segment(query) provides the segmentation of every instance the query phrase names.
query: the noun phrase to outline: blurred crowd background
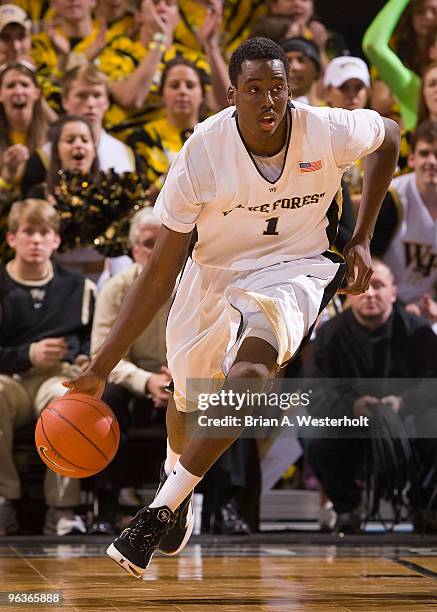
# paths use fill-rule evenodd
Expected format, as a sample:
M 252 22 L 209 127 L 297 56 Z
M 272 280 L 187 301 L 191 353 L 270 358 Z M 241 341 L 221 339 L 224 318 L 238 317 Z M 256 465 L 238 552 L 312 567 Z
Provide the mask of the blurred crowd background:
M 289 56 L 292 99 L 305 104 L 355 109 L 370 108 L 398 122 L 403 136 L 395 178 L 382 206 L 371 247 L 376 271 L 369 292 L 346 303 L 337 297 L 322 314 L 314 339 L 285 375 L 342 378 L 432 378 L 436 377 L 437 269 L 437 0 L 392 0 L 355 4 L 341 0 L 326 3 L 307 0 L 19 0 L 0 3 L 0 427 L 0 535 L 41 528 L 46 534 L 111 533 L 123 527 L 125 515 L 142 502 L 137 493 L 143 484 L 156 481 L 165 451 L 165 409 L 171 377 L 165 358 L 165 321 L 170 304 L 166 305 L 111 375 L 104 397 L 119 417 L 123 440 L 116 461 L 96 478 L 82 482 L 46 474 L 43 491 L 41 469 L 28 470 L 35 460 L 30 434 L 38 413 L 61 392 L 60 379 L 77 374 L 99 347 L 115 317 L 125 293 L 150 256 L 159 228 L 152 209 L 171 163 L 199 121 L 227 106 L 228 63 L 233 50 L 250 36 L 273 38 Z M 383 395 L 366 387 L 346 402 L 324 398 L 324 413 L 366 414 L 386 427 L 385 444 L 401 426 L 410 444 L 393 467 L 393 474 L 405 473 L 401 484 L 393 477 L 378 494 L 403 507 L 416 529 L 437 530 L 436 465 L 432 401 L 418 414 L 418 403 L 405 393 L 386 389 Z M 294 486 L 321 490 L 321 529 L 360 531 L 365 517 L 364 498 L 384 457 L 373 448 L 373 464 L 363 473 L 368 445 L 314 439 L 300 442 L 300 457 L 276 475 L 275 486 Z M 219 533 L 249 533 L 258 529 L 262 462 L 271 445 L 244 439 L 237 441 L 203 481 L 203 530 Z M 361 197 L 363 164 L 358 160 L 344 175 L 339 231 L 333 248 L 341 252 L 353 231 Z M 23 500 L 43 515 L 41 525 L 30 525 Z M 84 490 L 92 501 L 92 515 L 83 513 Z M 426 443 L 418 432 L 428 431 Z

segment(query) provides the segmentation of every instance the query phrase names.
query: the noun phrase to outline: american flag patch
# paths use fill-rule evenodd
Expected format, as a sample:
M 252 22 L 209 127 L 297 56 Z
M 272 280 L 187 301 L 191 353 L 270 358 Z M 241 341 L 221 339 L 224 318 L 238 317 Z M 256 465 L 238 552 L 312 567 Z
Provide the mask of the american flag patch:
M 299 173 L 302 174 L 310 172 L 318 171 L 318 170 L 322 169 L 322 160 L 316 160 L 318 161 L 308 162 L 300 162 L 299 165 Z

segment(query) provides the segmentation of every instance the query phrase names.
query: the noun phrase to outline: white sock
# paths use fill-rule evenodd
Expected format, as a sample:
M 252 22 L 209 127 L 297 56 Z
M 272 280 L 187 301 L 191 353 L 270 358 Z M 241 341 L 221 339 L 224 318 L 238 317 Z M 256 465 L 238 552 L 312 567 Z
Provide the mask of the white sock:
M 184 468 L 178 460 L 158 494 L 149 507 L 156 507 L 167 506 L 173 513 L 182 502 L 195 487 L 199 483 L 202 478 L 194 475 Z
M 174 467 L 176 463 L 179 459 L 181 455 L 173 451 L 170 447 L 168 437 L 167 440 L 167 452 L 164 466 L 164 470 L 167 476 L 168 476 Z

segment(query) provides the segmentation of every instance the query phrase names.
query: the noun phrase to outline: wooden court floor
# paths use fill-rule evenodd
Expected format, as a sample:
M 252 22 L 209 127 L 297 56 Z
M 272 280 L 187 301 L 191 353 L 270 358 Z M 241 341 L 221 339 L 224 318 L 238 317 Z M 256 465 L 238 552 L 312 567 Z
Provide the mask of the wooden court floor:
M 133 579 L 103 554 L 107 543 L 73 543 L 15 542 L 3 537 L 0 541 L 0 610 L 121 611 L 128 610 L 162 612 L 284 612 L 303 611 L 307 612 L 354 611 L 371 612 L 375 610 L 414 612 L 437 610 L 437 548 L 345 545 L 317 546 L 254 543 L 243 544 L 189 545 L 178 558 L 155 555 L 144 581 Z M 44 594 L 62 597 L 62 602 L 49 605 L 45 604 L 9 602 L 7 594 Z

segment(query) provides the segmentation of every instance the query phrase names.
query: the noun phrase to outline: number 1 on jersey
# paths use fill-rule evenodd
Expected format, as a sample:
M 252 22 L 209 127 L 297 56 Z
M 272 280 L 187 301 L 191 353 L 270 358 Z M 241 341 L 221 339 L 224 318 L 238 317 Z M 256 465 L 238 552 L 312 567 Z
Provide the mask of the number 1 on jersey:
M 279 218 L 280 217 L 275 217 L 266 220 L 267 224 L 267 228 L 266 229 L 263 233 L 263 235 L 278 235 L 278 233 L 276 230 Z

